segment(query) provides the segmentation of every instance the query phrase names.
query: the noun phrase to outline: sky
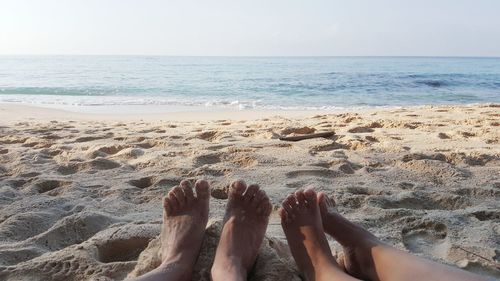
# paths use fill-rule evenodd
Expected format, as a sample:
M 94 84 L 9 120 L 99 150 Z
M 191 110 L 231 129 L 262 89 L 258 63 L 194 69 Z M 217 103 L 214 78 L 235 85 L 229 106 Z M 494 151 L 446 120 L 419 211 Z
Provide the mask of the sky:
M 199 56 L 500 56 L 500 1 L 496 0 L 278 0 L 0 0 L 0 55 L 176 55 Z

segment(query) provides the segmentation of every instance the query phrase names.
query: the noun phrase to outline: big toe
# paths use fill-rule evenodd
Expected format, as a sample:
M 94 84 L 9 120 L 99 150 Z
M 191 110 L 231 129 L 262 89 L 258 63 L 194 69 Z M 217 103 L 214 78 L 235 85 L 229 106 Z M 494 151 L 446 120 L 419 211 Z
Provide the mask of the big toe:
M 295 194 L 294 194 L 297 200 L 297 204 L 299 208 L 304 208 L 306 207 L 308 203 L 304 193 L 304 191 L 300 190 L 298 191 L 296 191 Z
M 305 198 L 309 206 L 313 207 L 317 205 L 317 195 L 313 188 L 309 188 L 305 190 L 304 193 Z
M 245 182 L 241 180 L 236 180 L 238 181 L 235 181 L 231 184 L 229 192 L 229 198 L 232 199 L 238 199 L 242 197 L 246 189 L 247 189 L 246 184 Z
M 335 208 L 335 201 L 331 198 L 327 196 L 324 192 L 321 192 L 317 194 L 317 199 L 320 210 L 322 214 L 326 214 L 328 213 L 330 208 Z

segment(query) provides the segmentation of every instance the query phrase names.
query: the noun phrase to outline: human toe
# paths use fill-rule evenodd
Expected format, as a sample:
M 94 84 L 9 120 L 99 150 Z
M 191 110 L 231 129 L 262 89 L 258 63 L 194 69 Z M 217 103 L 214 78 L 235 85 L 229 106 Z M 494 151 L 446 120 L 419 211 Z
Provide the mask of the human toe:
M 209 199 L 210 195 L 210 187 L 209 183 L 205 180 L 199 180 L 195 182 L 196 198 L 200 199 L 205 200 Z

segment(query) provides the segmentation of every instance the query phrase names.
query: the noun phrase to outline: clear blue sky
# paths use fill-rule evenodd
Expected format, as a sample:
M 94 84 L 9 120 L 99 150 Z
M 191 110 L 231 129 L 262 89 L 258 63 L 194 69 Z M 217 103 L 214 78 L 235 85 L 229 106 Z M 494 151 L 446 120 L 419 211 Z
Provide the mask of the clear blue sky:
M 441 56 L 500 56 L 500 0 L 280 0 L 31 0 L 2 0 L 0 4 L 0 54 L 98 54 L 121 55 L 125 54 L 162 55 L 296 55 L 319 56 L 323 55 L 344 56 L 348 55 Z

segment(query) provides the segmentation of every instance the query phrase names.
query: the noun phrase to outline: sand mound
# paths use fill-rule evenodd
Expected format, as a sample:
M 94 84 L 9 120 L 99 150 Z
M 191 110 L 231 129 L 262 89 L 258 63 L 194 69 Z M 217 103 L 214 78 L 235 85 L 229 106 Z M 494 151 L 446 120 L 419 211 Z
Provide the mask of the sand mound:
M 259 254 L 254 269 L 249 274 L 249 280 L 301 280 L 293 263 L 288 259 L 281 258 L 288 254 L 282 250 L 283 246 L 279 244 L 280 242 L 266 237 L 259 251 Z M 206 232 L 201 251 L 193 271 L 193 280 L 210 280 L 210 269 L 215 256 L 215 252 L 222 228 L 222 221 L 210 221 L 207 227 Z M 147 248 L 142 252 L 134 269 L 127 277 L 135 277 L 150 271 L 161 263 L 161 245 L 158 237 L 150 242 Z

